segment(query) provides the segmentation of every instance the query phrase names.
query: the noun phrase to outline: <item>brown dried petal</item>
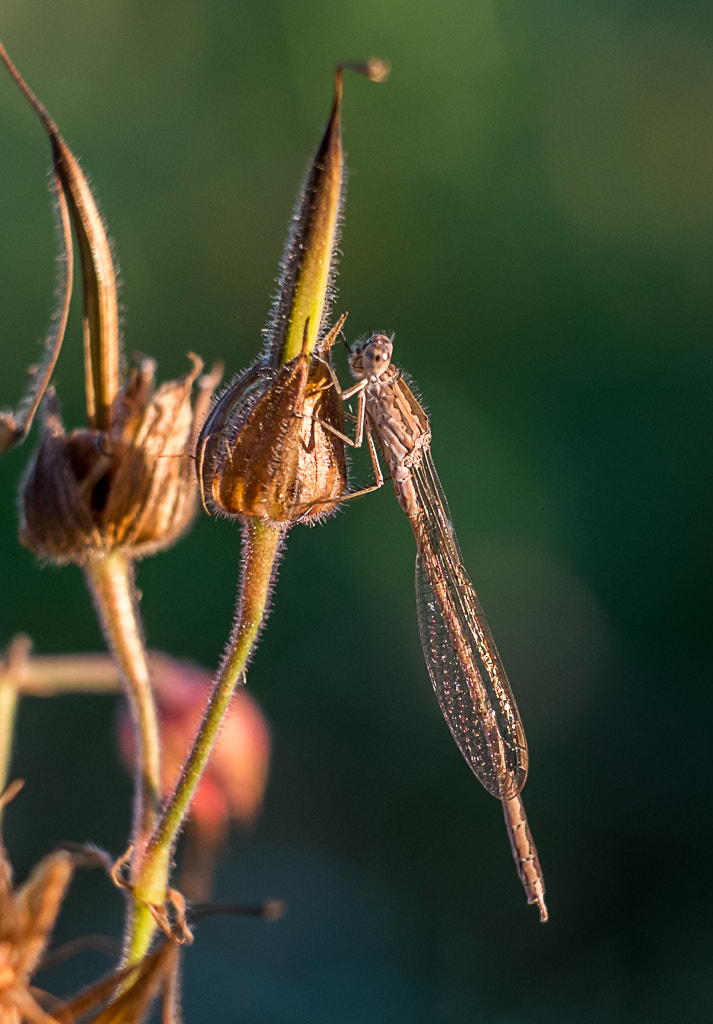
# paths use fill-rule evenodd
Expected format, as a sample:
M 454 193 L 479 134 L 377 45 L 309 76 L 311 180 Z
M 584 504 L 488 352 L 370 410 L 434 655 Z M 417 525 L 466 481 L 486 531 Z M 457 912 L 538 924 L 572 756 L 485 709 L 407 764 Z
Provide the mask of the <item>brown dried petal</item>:
M 89 492 L 89 501 L 85 500 L 80 486 L 88 481 L 90 468 L 97 470 L 101 456 L 98 436 L 83 430 L 80 444 L 73 445 L 65 433 L 54 394 L 49 392 L 44 401 L 42 435 L 22 488 L 20 542 L 36 554 L 59 562 L 80 560 L 79 555 L 102 547 L 101 535 L 91 511 L 91 488 L 85 487 Z
M 141 373 L 136 373 L 125 392 L 129 402 L 126 418 L 115 416 L 110 434 L 117 454 L 116 469 L 104 516 L 106 537 L 111 544 L 130 546 L 135 554 L 142 554 L 175 541 L 188 526 L 196 510 L 196 490 L 188 450 L 194 427 L 194 416 L 191 404 L 191 386 L 203 366 L 196 358 L 193 370 L 182 379 L 163 384 L 147 402 L 148 386 Z
M 173 543 L 189 524 L 196 508 L 195 489 L 188 453 L 195 426 L 191 402 L 191 387 L 202 366 L 195 356 L 193 369 L 184 378 L 165 384 L 153 393 L 154 363 L 147 360 L 135 371 L 115 402 L 111 429 L 106 433 L 84 429 L 65 435 L 54 395 L 46 399 L 42 439 L 23 486 L 20 540 L 36 554 L 61 562 L 72 561 L 81 563 L 94 554 L 105 553 L 120 546 L 136 557 Z
M 27 976 L 36 970 L 48 942 L 73 872 L 73 862 L 70 854 L 65 851 L 58 851 L 45 857 L 38 863 L 25 883 L 16 890 L 14 896 L 14 916 L 19 933 L 16 938 L 17 945 L 16 971 Z

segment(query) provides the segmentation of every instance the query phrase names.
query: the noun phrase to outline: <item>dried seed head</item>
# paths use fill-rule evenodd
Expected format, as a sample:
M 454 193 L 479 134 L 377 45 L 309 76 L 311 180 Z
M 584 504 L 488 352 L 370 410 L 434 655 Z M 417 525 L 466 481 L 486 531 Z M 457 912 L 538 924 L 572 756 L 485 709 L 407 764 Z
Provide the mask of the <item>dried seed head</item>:
M 193 356 L 193 368 L 187 375 L 154 390 L 155 363 L 147 359 L 134 371 L 114 402 L 109 430 L 80 429 L 66 435 L 54 394 L 48 394 L 44 402 L 43 429 L 39 445 L 22 486 L 20 541 L 38 556 L 58 562 L 84 563 L 94 556 L 121 547 L 131 556 L 141 556 L 172 544 L 188 526 L 196 508 L 196 495 L 192 468 L 188 454 L 196 426 L 191 400 L 191 388 L 203 365 Z
M 230 516 L 259 518 L 274 524 L 315 521 L 334 510 L 346 489 L 346 465 L 342 441 L 322 424 L 326 423 L 343 434 L 343 412 L 325 363 L 310 359 L 305 351 L 277 372 L 259 365 L 247 371 L 218 400 L 203 427 L 197 445 L 197 468 L 204 505 Z
M 46 948 L 73 872 L 73 862 L 70 854 L 64 851 L 57 851 L 43 858 L 35 867 L 26 881 L 17 888 L 13 888 L 12 869 L 3 844 L 0 838 L 0 1021 L 9 1024 L 18 1024 L 22 1021 L 55 1020 L 44 1014 L 36 1000 L 36 992 L 31 985 L 30 978 L 37 969 Z M 22 784 L 15 782 L 0 795 L 0 808 L 11 800 Z

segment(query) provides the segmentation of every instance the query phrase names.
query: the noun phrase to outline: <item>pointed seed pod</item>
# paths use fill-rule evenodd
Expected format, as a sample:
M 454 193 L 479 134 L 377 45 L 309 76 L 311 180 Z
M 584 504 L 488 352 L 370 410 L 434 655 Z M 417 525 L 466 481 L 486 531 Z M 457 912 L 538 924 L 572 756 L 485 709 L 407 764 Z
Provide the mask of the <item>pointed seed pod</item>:
M 346 461 L 343 441 L 336 435 L 344 433 L 343 412 L 323 357 L 336 338 L 345 317 L 328 333 L 324 333 L 331 301 L 344 188 L 344 166 L 341 136 L 341 112 L 344 66 L 379 82 L 386 76 L 387 66 L 381 61 L 339 65 L 335 71 L 334 99 L 326 130 L 300 193 L 280 267 L 278 292 L 267 329 L 265 354 L 259 362 L 237 378 L 216 403 L 204 425 L 197 446 L 197 472 L 205 508 L 240 518 L 256 517 L 274 525 L 316 521 L 335 509 L 346 489 Z

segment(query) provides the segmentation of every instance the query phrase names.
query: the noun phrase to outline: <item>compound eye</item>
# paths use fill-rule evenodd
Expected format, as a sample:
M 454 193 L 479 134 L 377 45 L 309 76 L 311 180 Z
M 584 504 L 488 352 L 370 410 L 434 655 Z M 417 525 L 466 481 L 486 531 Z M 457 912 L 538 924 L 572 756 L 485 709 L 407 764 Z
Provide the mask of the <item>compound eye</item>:
M 390 348 L 390 343 L 388 346 L 380 339 L 372 341 L 368 344 L 364 353 L 364 369 L 369 375 L 378 376 L 382 374 L 389 366 L 391 357 Z

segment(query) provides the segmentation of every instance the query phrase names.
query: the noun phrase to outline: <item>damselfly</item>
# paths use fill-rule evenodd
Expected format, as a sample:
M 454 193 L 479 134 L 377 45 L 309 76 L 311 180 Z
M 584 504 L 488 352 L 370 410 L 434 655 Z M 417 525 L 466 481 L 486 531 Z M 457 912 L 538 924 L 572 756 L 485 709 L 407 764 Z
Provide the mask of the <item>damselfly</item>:
M 357 383 L 343 392 L 332 370 L 335 389 L 345 401 L 358 396 L 355 439 L 341 435 L 348 444 L 359 447 L 366 433 L 377 482 L 358 494 L 380 487 L 384 481 L 374 442 L 376 434 L 399 502 L 410 521 L 417 542 L 416 589 L 419 627 L 425 658 L 441 710 L 461 752 L 483 786 L 502 803 L 512 851 L 529 903 L 538 904 L 541 922 L 547 920 L 544 879 L 520 794 L 528 773 L 528 752 L 524 731 L 508 679 L 474 587 L 466 573 L 447 504 L 431 455 L 431 429 L 425 412 L 391 360 L 393 344 L 387 336 L 376 334 L 350 348 L 349 364 Z

